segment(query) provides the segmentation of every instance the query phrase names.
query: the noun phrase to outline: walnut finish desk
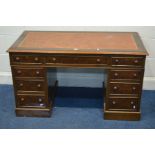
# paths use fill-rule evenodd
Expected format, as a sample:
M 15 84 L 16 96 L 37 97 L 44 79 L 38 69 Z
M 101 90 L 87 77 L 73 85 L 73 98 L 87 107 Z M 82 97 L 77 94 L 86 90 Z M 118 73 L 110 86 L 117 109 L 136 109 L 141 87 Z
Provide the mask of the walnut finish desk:
M 25 31 L 13 45 L 9 49 L 10 61 L 12 72 L 16 104 L 16 115 L 21 116 L 50 117 L 53 103 L 53 96 L 50 100 L 51 93 L 54 97 L 54 89 L 49 92 L 47 78 L 47 69 L 51 68 L 55 69 L 55 76 L 53 73 L 53 89 L 56 85 L 56 67 L 74 67 L 75 69 L 80 67 L 91 68 L 102 68 L 106 70 L 105 93 L 104 110 L 104 119 L 127 120 L 140 120 L 140 106 L 144 72 L 145 60 L 147 53 L 137 32 L 58 32 L 36 31 Z

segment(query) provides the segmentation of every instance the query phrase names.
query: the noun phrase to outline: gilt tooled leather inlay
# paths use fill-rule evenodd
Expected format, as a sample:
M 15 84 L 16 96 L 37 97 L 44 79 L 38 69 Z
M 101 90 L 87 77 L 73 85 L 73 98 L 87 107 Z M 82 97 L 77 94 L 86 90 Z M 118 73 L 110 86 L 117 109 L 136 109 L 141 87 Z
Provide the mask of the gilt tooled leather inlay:
M 132 50 L 136 50 L 137 48 L 137 46 L 133 37 L 131 33 L 103 33 L 105 32 L 99 33 L 96 32 L 92 33 L 86 33 L 88 32 L 82 33 L 84 32 L 79 33 L 71 32 L 67 33 L 63 32 L 28 32 L 26 36 L 20 43 L 18 46 L 20 48 L 36 48 L 40 49 L 45 48 L 55 48 L 83 49 L 117 49 Z

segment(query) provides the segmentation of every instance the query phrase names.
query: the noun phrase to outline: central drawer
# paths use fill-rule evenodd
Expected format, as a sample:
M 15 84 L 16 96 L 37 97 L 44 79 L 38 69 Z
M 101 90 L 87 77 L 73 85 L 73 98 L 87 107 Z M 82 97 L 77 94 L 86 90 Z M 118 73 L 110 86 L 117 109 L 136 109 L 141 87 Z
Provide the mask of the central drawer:
M 110 82 L 109 87 L 109 94 L 114 95 L 122 94 L 121 95 L 127 94 L 136 95 L 140 94 L 141 87 L 140 83 L 127 83 L 123 82 L 125 83 L 121 82 Z
M 33 91 L 45 91 L 46 85 L 45 81 L 41 80 L 24 80 L 18 79 L 20 80 L 15 80 L 15 83 L 17 91 L 28 91 L 26 92 Z
M 46 63 L 49 64 L 76 64 L 74 65 L 79 64 L 93 64 L 104 65 L 108 64 L 108 57 L 106 56 L 78 56 L 74 55 L 76 56 L 51 56 L 46 58 Z

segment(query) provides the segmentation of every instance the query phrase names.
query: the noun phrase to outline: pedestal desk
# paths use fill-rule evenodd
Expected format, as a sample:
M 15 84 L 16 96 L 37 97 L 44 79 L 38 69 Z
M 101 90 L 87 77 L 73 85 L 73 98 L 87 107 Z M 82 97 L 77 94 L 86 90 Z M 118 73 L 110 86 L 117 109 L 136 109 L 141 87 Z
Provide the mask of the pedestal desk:
M 54 90 L 57 84 L 56 73 L 57 67 L 70 67 L 79 68 L 83 67 L 88 68 L 103 68 L 106 72 L 105 89 L 104 93 L 105 97 L 103 108 L 104 119 L 125 120 L 140 120 L 140 106 L 142 89 L 144 72 L 145 60 L 147 53 L 137 32 L 59 32 L 37 31 L 25 31 L 13 45 L 9 49 L 10 61 L 12 72 L 13 81 L 16 104 L 16 108 L 15 111 L 17 116 L 50 117 L 54 98 Z M 52 77 L 53 81 L 53 85 L 52 89 L 48 89 L 47 72 L 48 67 L 54 69 Z

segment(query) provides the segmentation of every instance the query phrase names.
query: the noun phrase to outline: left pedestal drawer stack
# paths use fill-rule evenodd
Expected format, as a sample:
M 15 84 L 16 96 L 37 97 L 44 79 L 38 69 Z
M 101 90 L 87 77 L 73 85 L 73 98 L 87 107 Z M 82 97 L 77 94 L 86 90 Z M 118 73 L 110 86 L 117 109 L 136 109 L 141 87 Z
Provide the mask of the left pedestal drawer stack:
M 11 54 L 10 56 L 13 81 L 14 85 L 14 89 L 16 102 L 16 115 L 19 116 L 27 116 L 46 117 L 50 117 L 51 113 L 51 106 L 48 97 L 48 85 L 47 81 L 46 70 L 46 68 L 42 67 L 44 66 L 38 65 L 43 63 L 42 58 L 34 55 L 32 56 L 17 55 Z

